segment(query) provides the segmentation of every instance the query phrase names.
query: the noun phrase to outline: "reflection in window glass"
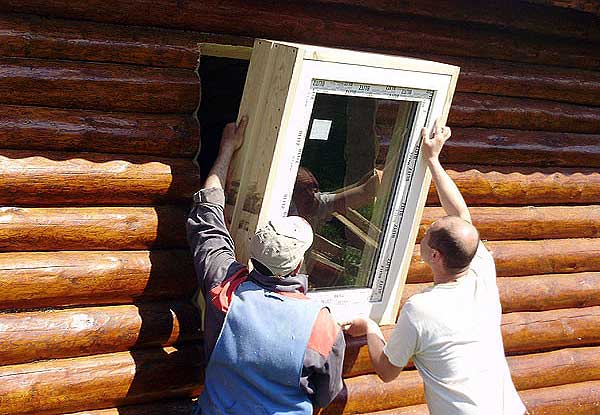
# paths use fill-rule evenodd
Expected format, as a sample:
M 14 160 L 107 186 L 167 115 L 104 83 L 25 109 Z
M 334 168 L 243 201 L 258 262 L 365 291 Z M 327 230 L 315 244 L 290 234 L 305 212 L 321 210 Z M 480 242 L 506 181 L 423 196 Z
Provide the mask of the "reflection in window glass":
M 389 206 L 395 193 L 394 180 L 403 161 L 406 144 L 410 135 L 418 104 L 414 102 L 318 93 L 315 100 L 292 198 L 289 214 L 303 216 L 313 227 L 316 236 L 312 248 L 307 252 L 304 271 L 308 274 L 311 289 L 342 287 L 370 287 L 372 283 L 372 267 L 376 264 Z

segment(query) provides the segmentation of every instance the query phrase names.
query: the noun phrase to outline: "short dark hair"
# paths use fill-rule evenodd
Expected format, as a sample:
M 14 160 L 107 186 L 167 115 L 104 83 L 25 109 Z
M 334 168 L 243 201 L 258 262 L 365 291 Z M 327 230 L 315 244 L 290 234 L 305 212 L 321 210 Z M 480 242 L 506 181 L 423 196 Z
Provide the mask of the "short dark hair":
M 449 270 L 454 271 L 459 271 L 468 267 L 475 255 L 477 250 L 477 243 L 472 247 L 463 240 L 453 233 L 449 227 L 441 226 L 436 229 L 430 229 L 429 236 L 428 245 L 439 252 L 443 259 L 445 267 Z

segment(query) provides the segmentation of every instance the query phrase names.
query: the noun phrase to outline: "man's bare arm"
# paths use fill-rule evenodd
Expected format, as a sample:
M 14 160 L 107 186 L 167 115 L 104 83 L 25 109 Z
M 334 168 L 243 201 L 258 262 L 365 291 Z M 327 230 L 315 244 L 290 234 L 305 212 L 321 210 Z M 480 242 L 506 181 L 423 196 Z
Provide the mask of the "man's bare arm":
M 384 347 L 386 346 L 386 342 L 379 326 L 376 322 L 367 317 L 360 316 L 345 324 L 343 324 L 345 331 L 353 337 L 366 335 L 369 353 L 372 364 L 378 376 L 386 383 L 391 381 L 398 377 L 403 368 L 393 365 L 389 360 L 387 356 L 384 352 Z
M 451 134 L 450 128 L 443 125 L 439 119 L 435 122 L 432 133 L 430 135 L 425 128 L 422 129 L 423 155 L 432 175 L 432 179 L 435 185 L 442 206 L 448 215 L 458 216 L 471 223 L 471 216 L 467 206 L 462 195 L 454 182 L 443 168 L 439 160 L 439 155 L 446 141 L 450 138 Z

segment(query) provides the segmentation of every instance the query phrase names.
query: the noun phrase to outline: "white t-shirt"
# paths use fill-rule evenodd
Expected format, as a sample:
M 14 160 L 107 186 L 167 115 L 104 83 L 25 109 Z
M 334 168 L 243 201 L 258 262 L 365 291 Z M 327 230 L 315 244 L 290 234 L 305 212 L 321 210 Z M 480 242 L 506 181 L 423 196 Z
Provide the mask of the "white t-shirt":
M 391 363 L 398 367 L 404 367 L 411 356 L 424 382 L 426 399 L 431 415 L 523 415 L 525 408 L 513 384 L 505 357 L 500 327 L 501 311 L 494 260 L 481 242 L 467 274 L 454 282 L 435 285 L 422 292 L 411 297 L 402 308 L 396 327 L 384 351 Z

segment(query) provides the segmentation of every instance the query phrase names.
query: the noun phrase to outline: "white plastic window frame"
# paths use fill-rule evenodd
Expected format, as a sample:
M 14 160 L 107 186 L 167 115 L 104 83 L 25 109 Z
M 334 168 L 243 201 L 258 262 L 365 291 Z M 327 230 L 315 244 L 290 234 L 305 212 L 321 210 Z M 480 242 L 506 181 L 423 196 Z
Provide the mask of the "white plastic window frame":
M 392 87 L 428 90 L 433 92 L 430 108 L 423 109 L 424 103 L 420 101 L 406 154 L 419 154 L 421 126 L 430 128 L 436 118 L 441 117 L 452 80 L 450 75 L 389 68 L 379 68 L 353 64 L 329 62 L 314 60 L 304 60 L 291 109 L 291 116 L 283 137 L 278 140 L 277 147 L 282 146 L 279 159 L 270 172 L 277 178 L 270 202 L 263 205 L 264 218 L 272 218 L 287 215 L 294 183 L 301 157 L 315 95 L 312 85 L 313 80 L 327 80 L 375 85 L 383 85 Z M 330 309 L 337 320 L 341 321 L 361 313 L 383 323 L 391 323 L 395 321 L 401 286 L 401 269 L 403 260 L 410 261 L 412 246 L 408 246 L 423 182 L 426 178 L 426 166 L 419 155 L 413 172 L 408 172 L 404 165 L 401 169 L 399 187 L 389 218 L 401 222 L 389 224 L 384 235 L 382 247 L 387 251 L 379 257 L 373 285 L 384 283 L 382 295 L 373 299 L 373 288 L 354 288 L 311 291 L 308 295 L 319 300 Z M 400 206 L 404 192 L 408 192 L 405 206 Z M 400 101 L 414 100 L 407 96 L 398 95 Z M 380 97 L 366 92 L 362 96 Z M 397 233 L 397 238 L 392 246 L 393 234 Z M 407 182 L 406 177 L 410 173 L 412 178 Z M 389 257 L 387 264 L 380 262 Z M 380 98 L 390 99 L 388 95 Z

